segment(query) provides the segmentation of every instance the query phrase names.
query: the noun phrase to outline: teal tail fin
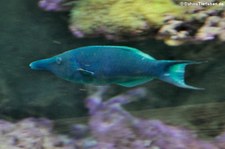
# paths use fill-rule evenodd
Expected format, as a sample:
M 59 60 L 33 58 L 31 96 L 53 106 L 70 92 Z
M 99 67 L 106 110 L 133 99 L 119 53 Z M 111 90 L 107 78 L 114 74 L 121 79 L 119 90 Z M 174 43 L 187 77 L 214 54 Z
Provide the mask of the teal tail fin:
M 187 65 L 194 64 L 199 64 L 202 62 L 187 61 L 183 60 L 185 61 L 180 60 L 182 61 L 162 61 L 162 62 L 164 66 L 164 73 L 158 78 L 161 80 L 172 84 L 179 87 L 184 88 L 198 90 L 203 90 L 203 88 L 199 88 L 188 85 L 185 82 L 185 78 L 184 80 L 185 74 L 185 68 Z

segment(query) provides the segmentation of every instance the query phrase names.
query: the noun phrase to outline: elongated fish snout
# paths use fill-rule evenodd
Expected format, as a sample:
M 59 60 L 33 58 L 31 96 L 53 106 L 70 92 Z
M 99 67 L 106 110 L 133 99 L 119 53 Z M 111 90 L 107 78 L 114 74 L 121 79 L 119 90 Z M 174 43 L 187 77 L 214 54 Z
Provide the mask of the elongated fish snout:
M 36 70 L 46 70 L 48 63 L 49 60 L 48 59 L 45 59 L 41 60 L 35 61 L 29 64 L 30 68 Z

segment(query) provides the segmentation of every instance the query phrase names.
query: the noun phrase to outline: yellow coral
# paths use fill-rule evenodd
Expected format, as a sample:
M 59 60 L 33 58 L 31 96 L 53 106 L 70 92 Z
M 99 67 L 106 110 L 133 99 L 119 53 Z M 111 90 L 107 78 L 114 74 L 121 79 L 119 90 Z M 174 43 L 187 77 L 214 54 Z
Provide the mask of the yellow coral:
M 178 5 L 174 4 L 172 0 L 83 0 L 85 1 L 80 1 L 72 11 L 71 16 L 71 24 L 80 30 L 86 33 L 91 33 L 96 30 L 103 30 L 110 33 L 121 31 L 131 31 L 141 29 L 145 27 L 146 25 L 151 27 L 152 26 L 159 26 L 163 24 L 164 17 L 168 15 L 176 17 L 180 17 L 184 16 L 185 8 Z

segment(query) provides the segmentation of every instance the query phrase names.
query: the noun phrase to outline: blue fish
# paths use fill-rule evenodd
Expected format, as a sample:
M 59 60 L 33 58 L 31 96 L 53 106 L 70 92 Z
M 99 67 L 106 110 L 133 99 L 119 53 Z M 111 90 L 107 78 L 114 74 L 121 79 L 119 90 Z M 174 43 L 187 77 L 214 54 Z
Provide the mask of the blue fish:
M 200 88 L 194 87 L 186 84 L 184 80 L 185 66 L 192 64 L 197 64 L 200 62 L 196 62 L 187 60 L 157 60 L 150 56 L 134 48 L 123 46 L 88 46 L 70 50 L 55 56 L 49 58 L 36 61 L 32 62 L 30 65 L 31 68 L 37 70 L 46 70 L 51 72 L 57 76 L 63 79 L 77 83 L 103 85 L 115 84 L 127 87 L 132 87 L 143 84 L 154 79 L 158 79 L 172 84 L 179 87 L 183 88 L 192 89 L 202 89 Z

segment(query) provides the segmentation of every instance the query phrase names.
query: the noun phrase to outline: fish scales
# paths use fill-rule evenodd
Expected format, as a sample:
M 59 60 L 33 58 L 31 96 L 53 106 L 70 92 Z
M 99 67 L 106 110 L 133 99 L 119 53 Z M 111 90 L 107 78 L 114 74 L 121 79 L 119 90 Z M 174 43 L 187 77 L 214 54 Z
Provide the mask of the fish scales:
M 79 49 L 72 51 L 74 52 L 76 61 L 79 63 L 82 68 L 93 72 L 98 76 L 112 77 L 112 76 L 116 77 L 117 76 L 131 76 L 131 77 L 139 75 L 140 76 L 149 76 L 149 69 L 151 64 L 155 63 L 154 61 L 148 58 L 143 57 L 143 56 L 129 50 L 123 50 L 122 48 L 108 47 L 107 48 L 103 47 L 99 47 L 97 48 L 94 47 L 90 48 L 77 48 Z
M 35 61 L 30 64 L 30 68 L 37 70 L 44 70 L 49 71 L 61 78 L 72 82 L 77 83 L 100 85 L 106 85 L 115 84 L 127 87 L 132 87 L 143 84 L 150 81 L 154 79 L 158 79 L 182 88 L 193 89 L 202 89 L 200 88 L 194 87 L 186 84 L 184 80 L 185 72 L 185 67 L 190 64 L 198 64 L 200 63 L 188 60 L 157 60 L 149 55 L 144 53 L 137 49 L 129 47 L 123 46 L 87 46 L 71 50 L 52 57 L 40 60 Z

